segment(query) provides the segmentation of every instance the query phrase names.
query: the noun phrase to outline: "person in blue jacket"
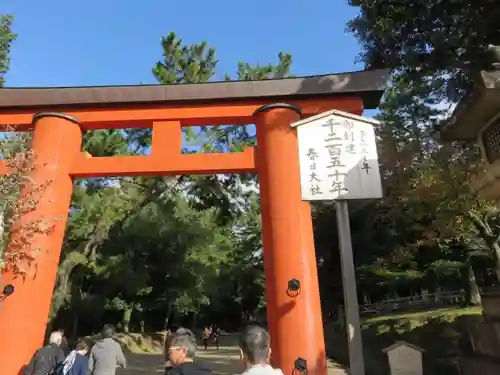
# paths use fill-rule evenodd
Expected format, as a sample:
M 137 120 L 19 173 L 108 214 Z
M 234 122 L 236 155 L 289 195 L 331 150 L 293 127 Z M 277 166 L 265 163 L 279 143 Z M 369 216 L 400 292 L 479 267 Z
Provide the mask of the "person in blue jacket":
M 88 360 L 87 353 L 89 348 L 86 342 L 81 340 L 77 342 L 75 350 L 74 350 L 69 354 L 61 365 L 58 374 L 63 375 L 87 375 L 88 367 Z

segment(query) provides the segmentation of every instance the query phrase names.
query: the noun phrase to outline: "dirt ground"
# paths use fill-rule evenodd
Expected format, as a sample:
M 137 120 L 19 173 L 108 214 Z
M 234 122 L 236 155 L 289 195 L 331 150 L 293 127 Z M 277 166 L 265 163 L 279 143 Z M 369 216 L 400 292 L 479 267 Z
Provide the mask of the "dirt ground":
M 208 367 L 212 369 L 214 375 L 232 375 L 241 374 L 243 370 L 242 364 L 239 359 L 239 349 L 235 346 L 221 346 L 218 351 L 214 348 L 210 348 L 208 352 L 200 351 L 197 356 L 199 362 L 203 361 Z M 164 374 L 162 356 L 153 354 L 134 354 L 130 353 L 127 355 L 128 367 L 126 370 L 120 369 L 117 371 L 117 375 L 145 375 Z M 347 372 L 331 363 L 329 363 L 328 375 L 345 375 Z

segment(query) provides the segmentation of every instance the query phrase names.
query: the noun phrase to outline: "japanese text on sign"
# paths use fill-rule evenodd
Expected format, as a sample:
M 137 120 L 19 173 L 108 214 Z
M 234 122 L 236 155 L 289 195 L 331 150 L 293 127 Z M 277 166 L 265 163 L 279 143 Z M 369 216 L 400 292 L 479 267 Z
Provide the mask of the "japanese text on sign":
M 313 148 L 309 148 L 307 152 L 307 157 L 309 158 L 310 162 L 309 166 L 310 170 L 309 179 L 309 188 L 311 195 L 315 196 L 317 195 L 321 195 L 322 193 L 320 185 L 322 181 L 319 177 L 316 172 L 316 161 L 319 157 L 318 152 Z
M 378 164 L 374 131 L 371 123 L 352 118 L 339 115 L 331 115 L 298 125 L 299 153 L 301 173 L 301 182 L 303 199 L 310 200 L 347 199 L 376 198 L 381 197 L 380 175 Z

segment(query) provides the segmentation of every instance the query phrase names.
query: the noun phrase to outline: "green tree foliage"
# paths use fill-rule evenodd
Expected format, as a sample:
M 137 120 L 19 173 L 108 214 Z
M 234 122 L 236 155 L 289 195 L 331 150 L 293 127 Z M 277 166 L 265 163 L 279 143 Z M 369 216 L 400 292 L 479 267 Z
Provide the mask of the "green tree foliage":
M 8 70 L 10 61 L 9 54 L 12 43 L 15 38 L 15 35 L 12 31 L 12 25 L 13 17 L 10 15 L 0 15 L 0 86 L 4 86 L 4 76 Z
M 349 28 L 363 45 L 362 59 L 369 68 L 388 67 L 402 76 L 416 89 L 420 90 L 423 88 L 429 92 L 428 98 L 419 97 L 420 100 L 437 100 L 448 99 L 454 102 L 462 96 L 472 83 L 472 76 L 475 70 L 486 68 L 487 60 L 483 58 L 485 50 L 489 44 L 498 44 L 500 33 L 497 25 L 500 12 L 494 0 L 480 0 L 474 3 L 464 0 L 443 1 L 417 0 L 406 2 L 379 0 L 349 0 L 350 4 L 359 8 L 361 14 L 349 23 Z
M 474 72 L 487 67 L 488 62 L 484 55 L 487 45 L 498 43 L 499 36 L 496 21 L 498 10 L 493 1 L 487 0 L 472 4 L 464 1 L 434 1 L 416 0 L 411 2 L 350 0 L 349 4 L 359 9 L 359 15 L 348 24 L 348 28 L 356 37 L 363 48 L 359 58 L 367 68 L 390 68 L 392 77 L 377 116 L 382 125 L 377 129 L 379 137 L 379 154 L 384 186 L 384 200 L 360 208 L 353 217 L 353 227 L 360 226 L 364 234 L 355 248 L 362 250 L 357 255 L 363 285 L 373 284 L 371 278 L 389 272 L 405 272 L 409 279 L 417 280 L 416 287 L 430 289 L 429 284 L 422 284 L 429 275 L 448 274 L 448 268 L 469 268 L 471 255 L 486 251 L 495 259 L 492 236 L 487 237 L 474 220 L 492 209 L 493 203 L 484 201 L 469 191 L 471 179 L 483 170 L 478 149 L 474 145 L 460 144 L 444 145 L 439 142 L 436 131 L 453 106 L 474 83 Z M 444 278 L 440 276 L 431 283 L 443 283 Z M 482 283 L 490 283 L 483 278 Z

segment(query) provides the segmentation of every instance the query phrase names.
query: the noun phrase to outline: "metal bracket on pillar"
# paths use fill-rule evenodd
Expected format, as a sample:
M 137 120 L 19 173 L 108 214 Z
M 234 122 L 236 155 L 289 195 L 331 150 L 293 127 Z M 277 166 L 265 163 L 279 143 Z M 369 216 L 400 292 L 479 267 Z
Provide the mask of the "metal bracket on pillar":
M 299 357 L 295 360 L 294 364 L 294 368 L 292 372 L 292 375 L 299 375 L 297 374 L 303 375 L 307 375 L 308 373 L 307 364 L 307 360 L 303 358 Z
M 0 296 L 0 300 L 2 301 L 14 293 L 15 289 L 15 287 L 11 284 L 7 284 L 3 289 L 3 290 Z
M 253 115 L 255 115 L 259 113 L 265 112 L 272 109 L 288 109 L 292 110 L 296 112 L 300 115 L 302 115 L 300 108 L 292 104 L 284 103 L 274 103 L 270 104 L 267 104 L 260 107 L 256 110 L 255 111 Z
M 38 112 L 33 115 L 32 121 L 32 125 L 33 125 L 39 120 L 45 117 L 52 117 L 61 118 L 74 123 L 78 125 L 83 134 L 87 133 L 85 128 L 84 128 L 79 120 L 72 116 L 64 113 L 54 112 Z
M 288 283 L 287 294 L 291 297 L 296 297 L 300 294 L 301 290 L 300 281 L 297 279 L 292 279 L 288 281 Z

